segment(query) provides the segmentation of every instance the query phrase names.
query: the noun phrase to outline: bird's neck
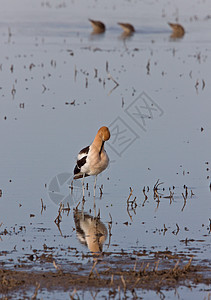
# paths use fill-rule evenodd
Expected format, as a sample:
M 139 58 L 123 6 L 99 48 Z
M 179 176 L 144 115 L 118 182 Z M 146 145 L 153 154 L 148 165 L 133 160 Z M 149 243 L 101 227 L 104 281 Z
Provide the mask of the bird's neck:
M 101 154 L 101 153 L 104 148 L 104 142 L 103 140 L 99 154 Z
M 103 139 L 98 136 L 96 136 L 92 144 L 99 153 L 100 155 L 103 150 L 104 148 L 104 141 L 101 140 Z

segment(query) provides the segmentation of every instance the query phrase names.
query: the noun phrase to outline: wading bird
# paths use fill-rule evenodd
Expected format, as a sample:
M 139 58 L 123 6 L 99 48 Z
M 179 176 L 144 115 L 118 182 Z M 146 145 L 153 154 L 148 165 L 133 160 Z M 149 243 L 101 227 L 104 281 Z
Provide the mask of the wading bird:
M 116 23 L 121 26 L 123 30 L 126 35 L 132 35 L 135 31 L 134 26 L 128 23 L 122 23 L 118 22 L 120 23 Z
M 83 199 L 84 197 L 84 177 L 92 175 L 95 175 L 94 192 L 94 198 L 95 196 L 95 191 L 96 187 L 97 175 L 106 169 L 108 165 L 109 161 L 108 155 L 107 154 L 104 148 L 104 145 L 105 141 L 109 140 L 110 136 L 110 132 L 108 128 L 104 126 L 98 130 L 98 131 L 92 144 L 91 145 L 84 148 L 79 152 L 76 165 L 74 169 L 74 179 L 82 178 L 83 194 Z
M 173 38 L 180 38 L 184 36 L 185 32 L 185 30 L 183 26 L 179 24 L 175 23 L 168 23 L 168 24 L 172 29 L 173 30 L 171 36 Z
M 100 22 L 102 21 L 98 21 L 90 19 L 88 20 L 90 21 L 93 28 L 93 32 L 91 33 L 96 34 L 100 34 L 105 32 L 106 28 L 104 24 L 105 23 Z

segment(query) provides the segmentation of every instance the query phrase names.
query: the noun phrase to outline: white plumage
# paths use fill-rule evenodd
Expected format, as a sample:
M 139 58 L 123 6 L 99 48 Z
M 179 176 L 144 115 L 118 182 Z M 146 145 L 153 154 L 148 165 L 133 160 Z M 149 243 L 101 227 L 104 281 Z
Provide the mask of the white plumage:
M 83 178 L 82 182 L 83 184 L 83 197 L 84 195 L 84 177 L 92 175 L 95 175 L 94 194 L 95 197 L 95 192 L 97 175 L 106 169 L 108 165 L 109 161 L 108 155 L 107 154 L 104 148 L 104 145 L 105 141 L 109 140 L 110 136 L 110 133 L 108 128 L 104 126 L 98 130 L 98 131 L 93 143 L 80 151 L 77 158 L 77 162 L 74 171 L 74 179 Z

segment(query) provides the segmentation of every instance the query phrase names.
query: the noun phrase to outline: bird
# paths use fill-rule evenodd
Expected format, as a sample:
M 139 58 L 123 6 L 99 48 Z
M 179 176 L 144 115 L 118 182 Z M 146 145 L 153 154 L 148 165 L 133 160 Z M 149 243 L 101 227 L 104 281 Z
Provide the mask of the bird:
M 120 23 L 116 23 L 121 26 L 123 30 L 126 35 L 130 35 L 134 33 L 135 31 L 134 26 L 128 23 L 124 23 L 118 22 Z
M 172 29 L 173 30 L 172 33 L 171 38 L 180 38 L 184 36 L 185 32 L 185 30 L 183 26 L 177 23 L 168 23 L 168 24 Z
M 93 28 L 93 30 L 92 34 L 100 34 L 105 32 L 106 28 L 106 27 L 103 22 L 90 19 L 88 20 L 90 21 Z
M 96 260 L 95 258 L 101 254 L 103 250 L 103 244 L 105 243 L 108 234 L 107 229 L 103 222 L 100 220 L 99 216 L 95 217 L 76 209 L 74 212 L 74 220 L 76 229 L 77 237 L 81 244 L 86 245 L 94 257 L 94 260 Z
M 76 165 L 74 169 L 74 177 L 72 178 L 77 179 L 82 178 L 83 194 L 83 200 L 84 198 L 84 177 L 95 175 L 94 192 L 94 198 L 95 196 L 95 191 L 96 187 L 97 175 L 99 174 L 107 168 L 109 163 L 109 158 L 104 148 L 104 143 L 110 139 L 110 132 L 108 128 L 109 127 L 103 126 L 98 131 L 91 145 L 84 148 L 79 152 L 77 159 Z

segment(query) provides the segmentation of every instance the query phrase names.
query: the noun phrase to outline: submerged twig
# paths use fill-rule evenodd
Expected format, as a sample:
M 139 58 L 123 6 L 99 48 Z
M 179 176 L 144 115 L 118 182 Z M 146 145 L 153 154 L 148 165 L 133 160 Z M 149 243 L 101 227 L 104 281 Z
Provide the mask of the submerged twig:
M 112 273 L 111 278 L 110 285 L 114 285 L 113 284 L 114 280 L 113 282 L 114 275 Z
M 90 278 L 93 272 L 93 271 L 95 268 L 98 262 L 97 260 L 96 260 L 93 265 L 88 277 L 89 278 Z
M 110 73 L 108 73 L 108 76 L 107 74 L 109 81 L 111 79 L 115 84 L 115 85 L 110 91 L 108 94 L 109 97 L 113 91 L 119 86 L 119 83 L 114 79 Z
M 111 240 L 112 232 L 111 234 L 112 224 L 112 217 L 110 213 L 109 214 L 110 218 L 110 222 L 108 222 L 108 232 L 109 238 L 107 246 L 107 250 L 109 248 Z
M 73 300 L 75 299 L 74 296 L 76 294 L 77 290 L 75 287 L 74 289 L 71 295 L 70 294 L 70 299 Z M 78 298 L 79 300 L 79 297 Z
M 189 261 L 183 268 L 184 271 L 186 271 L 190 268 L 192 261 L 193 257 L 191 257 Z
M 59 206 L 58 214 L 55 220 L 54 221 L 58 228 L 61 235 L 61 237 L 62 235 L 63 237 L 62 232 L 60 228 L 60 224 L 62 220 L 61 212 L 62 212 L 64 206 L 61 202 L 60 204 L 60 208 Z
M 55 260 L 53 260 L 53 265 L 57 271 L 61 272 L 62 270 L 61 271 L 61 266 L 56 264 Z
M 34 294 L 31 299 L 33 300 L 37 299 L 37 297 L 38 291 L 40 287 L 40 283 L 36 282 L 36 288 Z
M 186 202 L 187 198 L 187 196 L 185 196 L 182 192 L 183 200 L 184 198 L 184 203 L 182 208 L 181 211 L 183 211 L 186 205 L 187 200 Z
M 166 231 L 168 230 L 165 225 L 164 223 L 163 235 L 165 235 Z
M 106 73 L 108 73 L 108 61 L 106 61 Z
M 14 99 L 16 92 L 16 90 L 14 84 L 13 85 L 11 92 L 13 99 Z
M 145 188 L 144 186 L 143 190 L 142 190 L 145 197 L 145 198 L 142 205 L 144 207 L 146 200 L 147 202 L 148 197 L 145 192 Z
M 157 259 L 159 260 L 154 263 L 155 265 L 153 271 L 156 272 L 157 272 L 158 267 L 160 260 L 161 259 Z
M 130 186 L 130 193 L 127 200 L 127 203 L 129 203 L 130 197 L 131 197 L 133 193 L 133 190 Z
M 124 290 L 125 292 L 126 290 L 126 283 L 124 278 L 122 274 L 121 276 L 121 280 L 123 284 Z
M 77 72 L 78 72 L 75 64 L 74 69 L 74 80 L 76 83 Z
M 180 229 L 177 223 L 176 224 L 177 230 L 175 232 L 175 229 L 172 233 L 175 235 L 177 235 L 178 234 Z
M 46 205 L 44 205 L 43 200 L 41 197 L 41 216 L 44 209 L 45 211 L 46 209 Z
M 147 71 L 147 75 L 150 75 L 150 59 L 149 59 L 146 66 Z
M 117 85 L 115 86 L 119 86 L 119 83 L 114 79 L 110 73 L 108 73 L 108 79 L 110 79 Z
M 135 196 L 133 200 L 130 200 L 131 197 L 133 192 L 133 190 L 130 186 L 130 192 L 129 196 L 127 200 L 127 208 L 129 211 L 129 207 L 130 205 L 130 209 L 133 210 L 134 214 L 136 214 L 136 211 L 135 210 L 137 206 L 136 199 L 136 198 Z
M 174 272 L 175 272 L 179 264 L 180 260 L 181 259 L 178 259 L 173 269 L 171 270 Z
M 46 91 L 47 88 L 46 87 L 43 83 L 42 85 L 43 89 L 42 94 Z
M 170 203 L 171 205 L 173 200 L 174 202 L 174 196 L 173 198 L 174 194 L 169 187 L 169 194 L 170 192 L 169 196 L 164 196 L 162 197 L 170 200 Z

